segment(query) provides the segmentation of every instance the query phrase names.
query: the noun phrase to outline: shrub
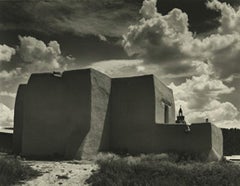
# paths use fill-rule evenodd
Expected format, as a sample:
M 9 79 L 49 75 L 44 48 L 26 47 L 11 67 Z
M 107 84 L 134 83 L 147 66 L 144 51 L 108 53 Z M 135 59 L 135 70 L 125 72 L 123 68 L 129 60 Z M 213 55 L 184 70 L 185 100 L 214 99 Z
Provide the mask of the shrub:
M 188 185 L 196 186 L 200 186 L 204 185 L 211 186 L 216 186 L 214 185 L 223 186 L 240 185 L 240 166 L 226 161 L 216 162 L 184 161 L 178 161 L 180 156 L 163 154 L 157 155 L 141 155 L 136 157 L 130 156 L 119 158 L 114 159 L 114 158 L 105 160 L 105 159 L 98 160 L 97 162 L 99 165 L 100 169 L 93 174 L 86 182 L 90 183 L 94 186 L 115 186 L 153 186 L 157 185 L 166 186 L 190 186 Z
M 18 182 L 18 181 L 32 178 L 37 176 L 40 174 L 35 170 L 31 168 L 31 167 L 20 162 L 18 159 L 9 157 L 1 157 L 0 160 L 0 185 L 11 185 Z

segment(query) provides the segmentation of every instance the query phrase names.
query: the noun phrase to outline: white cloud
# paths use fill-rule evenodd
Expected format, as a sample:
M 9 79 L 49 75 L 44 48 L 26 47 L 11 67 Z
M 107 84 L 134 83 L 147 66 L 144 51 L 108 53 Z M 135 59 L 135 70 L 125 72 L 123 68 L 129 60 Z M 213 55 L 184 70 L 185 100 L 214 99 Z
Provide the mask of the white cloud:
M 144 0 L 141 12 L 143 14 L 143 18 L 135 25 L 130 26 L 128 32 L 124 35 L 122 43 L 124 48 L 129 55 L 137 55 L 140 57 L 145 59 L 145 62 L 152 63 L 156 63 L 166 70 L 167 73 L 175 73 L 177 69 L 182 68 L 182 72 L 186 74 L 186 71 L 191 70 L 192 61 L 196 60 L 207 61 L 213 64 L 214 69 L 220 76 L 225 78 L 229 76 L 233 73 L 240 73 L 240 67 L 238 64 L 238 60 L 240 57 L 240 27 L 238 23 L 240 19 L 240 11 L 238 7 L 237 11 L 225 3 L 221 3 L 215 0 L 208 3 L 208 7 L 222 11 L 222 16 L 220 19 L 221 24 L 219 28 L 219 33 L 214 33 L 208 36 L 202 37 L 201 38 L 193 34 L 189 29 L 188 18 L 187 14 L 176 8 L 170 11 L 167 15 L 163 15 L 157 12 L 153 6 L 157 2 L 153 0 Z M 228 31 L 224 31 L 223 27 L 227 27 L 226 24 L 230 24 L 234 26 L 228 26 Z M 224 17 L 226 17 L 235 23 L 232 23 Z
M 232 103 L 228 102 L 221 102 L 217 100 L 210 100 L 210 102 L 203 107 L 203 109 L 196 110 L 192 110 L 190 114 L 189 112 L 187 117 L 189 120 L 190 121 L 194 121 L 194 120 L 198 122 L 200 121 L 204 121 L 205 118 L 208 118 L 210 122 L 211 122 L 219 127 L 224 128 L 240 128 L 240 123 L 239 119 L 237 119 L 239 115 L 239 111 L 237 109 Z
M 16 68 L 16 69 L 9 71 L 4 70 L 0 71 L 0 80 L 5 80 L 10 79 L 15 76 L 19 76 L 17 75 L 21 74 L 21 68 Z
M 61 57 L 61 53 L 60 46 L 57 41 L 50 41 L 47 45 L 42 41 L 30 36 L 19 36 L 20 43 L 19 50 L 20 55 L 22 58 L 24 62 L 26 62 L 25 68 L 29 69 L 29 71 L 35 71 L 52 70 L 60 68 L 60 64 L 59 61 Z
M 0 91 L 0 96 L 6 96 L 14 98 L 16 97 L 16 93 L 13 93 L 5 91 Z
M 0 71 L 0 98 L 1 98 L 0 102 L 1 102 L 8 105 L 6 106 L 10 106 L 10 108 L 14 107 L 14 100 L 16 95 L 17 89 L 20 83 L 21 84 L 26 83 L 28 80 L 29 76 L 27 73 L 23 73 L 22 70 L 23 69 L 18 68 L 10 71 L 5 71 L 7 70 Z M 9 100 L 12 100 L 10 104 Z
M 61 55 L 60 47 L 57 41 L 50 41 L 47 45 L 42 41 L 30 36 L 25 36 L 23 37 L 19 36 L 20 44 L 17 48 L 16 52 L 18 52 L 22 60 L 18 60 L 15 64 L 14 62 L 15 68 L 7 70 L 0 70 L 0 95 L 4 100 L 6 96 L 14 98 L 14 92 L 16 92 L 19 85 L 27 82 L 31 73 L 47 72 L 55 70 L 60 71 L 67 69 L 69 64 L 74 64 L 75 57 L 69 56 L 65 57 Z
M 141 9 L 140 8 L 140 12 L 143 17 L 143 18 L 148 19 L 155 17 L 157 13 L 157 9 L 156 6 L 157 0 L 145 0 L 144 2 L 143 0 L 143 5 Z
M 239 112 L 237 108 L 233 104 L 229 102 L 220 102 L 219 100 L 221 95 L 228 94 L 232 93 L 236 88 L 226 86 L 222 81 L 213 76 L 212 77 L 212 72 L 211 67 L 207 68 L 208 64 L 198 61 L 196 64 L 198 66 L 197 69 L 205 73 L 201 74 L 203 75 L 194 76 L 190 79 L 188 79 L 183 83 L 177 86 L 173 82 L 168 86 L 173 89 L 174 96 L 177 109 L 181 105 L 184 110 L 186 116 L 187 122 L 203 122 L 207 117 L 212 122 L 218 126 L 223 127 L 227 124 L 225 127 L 236 127 L 236 123 Z M 240 127 L 240 120 L 239 122 L 239 129 Z M 234 126 L 232 122 L 232 121 L 234 121 Z
M 207 7 L 214 10 L 219 11 L 221 14 L 220 22 L 221 24 L 219 28 L 218 29 L 220 33 L 225 34 L 230 34 L 235 33 L 239 34 L 240 32 L 240 10 L 238 6 L 235 10 L 230 4 L 224 3 L 226 2 L 222 3 L 216 0 L 212 0 L 212 1 L 207 2 Z
M 149 17 L 149 19 L 142 18 L 137 25 L 133 25 L 129 27 L 129 31 L 124 37 L 122 44 L 125 49 L 129 55 L 138 54 L 146 60 L 144 61 L 159 63 L 168 63 L 176 60 L 183 59 L 186 57 L 188 51 L 187 50 L 188 43 L 192 41 L 192 33 L 188 31 L 188 19 L 187 15 L 178 9 L 174 9 L 168 13 L 165 17 L 158 13 L 153 13 L 153 17 Z
M 0 104 L 0 125 L 1 127 L 12 126 L 13 124 L 13 110 L 10 109 L 5 105 L 1 103 Z
M 0 45 L 0 63 L 1 61 L 5 61 L 9 62 L 10 61 L 12 56 L 15 55 L 16 52 L 15 49 L 4 44 L 2 45 Z
M 223 80 L 225 81 L 223 82 L 228 82 L 228 83 L 233 81 L 235 79 L 240 79 L 240 74 L 233 74 L 231 75 Z
M 141 60 L 110 60 L 106 61 L 102 61 L 94 63 L 91 65 L 86 67 L 90 67 L 100 71 L 107 74 L 108 75 L 113 77 L 130 76 L 139 75 L 145 73 L 139 71 L 139 66 L 144 62 Z
M 180 104 L 184 109 L 189 122 L 203 121 L 207 117 L 212 121 L 219 126 L 236 126 L 236 122 L 239 121 L 239 111 L 233 104 L 227 101 L 223 102 L 219 101 L 222 94 L 231 94 L 236 88 L 227 86 L 224 82 L 231 81 L 240 73 L 240 66 L 238 65 L 240 57 L 240 21 L 240 12 L 239 8 L 235 9 L 225 3 L 221 3 L 216 0 L 207 3 L 207 7 L 221 12 L 220 25 L 219 29 L 211 34 L 200 37 L 192 33 L 189 29 L 188 18 L 187 14 L 176 8 L 170 11 L 167 15 L 163 15 L 157 12 L 155 0 L 144 0 L 143 5 L 140 11 L 143 18 L 135 25 L 130 26 L 128 32 L 124 35 L 122 43 L 124 48 L 129 55 L 136 55 L 144 59 L 144 71 L 147 71 L 149 66 L 153 66 L 158 67 L 164 73 L 165 77 L 183 77 L 184 75 L 190 77 L 184 82 L 179 85 L 170 84 L 170 88 L 173 88 L 177 108 Z

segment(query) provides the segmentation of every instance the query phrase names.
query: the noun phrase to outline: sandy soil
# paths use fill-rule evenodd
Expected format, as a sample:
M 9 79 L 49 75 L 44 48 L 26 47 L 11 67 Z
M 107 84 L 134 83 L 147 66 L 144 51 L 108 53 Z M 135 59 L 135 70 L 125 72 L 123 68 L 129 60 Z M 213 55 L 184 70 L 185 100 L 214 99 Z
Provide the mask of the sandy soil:
M 26 161 L 25 163 L 29 164 L 31 167 L 42 172 L 42 175 L 32 180 L 27 181 L 17 185 L 28 186 L 46 186 L 50 185 L 50 186 L 54 185 L 75 186 L 83 186 L 88 184 L 85 184 L 85 180 L 91 175 L 93 171 L 97 170 L 97 165 L 92 162 L 88 161 L 79 161 L 73 160 L 75 161 L 62 161 L 58 162 L 40 161 Z

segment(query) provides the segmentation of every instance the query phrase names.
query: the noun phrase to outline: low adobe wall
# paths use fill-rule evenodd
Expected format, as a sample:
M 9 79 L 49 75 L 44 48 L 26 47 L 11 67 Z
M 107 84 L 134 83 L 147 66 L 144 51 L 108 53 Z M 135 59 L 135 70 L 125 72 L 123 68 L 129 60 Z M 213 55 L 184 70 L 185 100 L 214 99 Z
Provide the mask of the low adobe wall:
M 190 154 L 199 155 L 199 159 L 200 158 L 206 159 L 210 161 L 217 161 L 221 159 L 223 155 L 223 140 L 221 130 L 215 126 L 209 123 L 193 124 L 189 126 L 190 130 L 191 131 L 187 131 L 186 125 L 174 124 L 153 124 L 145 123 L 142 131 L 133 132 L 135 129 L 135 127 L 130 125 L 126 128 L 126 132 L 122 131 L 123 137 L 121 138 L 115 139 L 114 143 L 112 143 L 112 151 L 119 153 L 126 152 L 131 154 L 148 153 L 167 153 L 169 152 Z M 132 131 L 131 134 L 124 138 L 128 131 Z
M 0 152 L 12 152 L 13 150 L 13 133 L 8 131 L 7 132 L 1 129 L 0 132 Z
M 221 130 L 214 125 L 210 123 L 203 123 L 199 124 L 193 124 L 189 126 L 190 131 L 186 132 L 186 125 L 181 125 L 177 124 L 171 125 L 160 125 L 156 124 L 154 128 L 155 128 L 155 139 L 153 139 L 155 142 L 155 149 L 158 149 L 159 152 L 174 152 L 199 154 L 199 155 L 208 159 L 209 160 L 220 160 L 223 155 L 223 140 Z

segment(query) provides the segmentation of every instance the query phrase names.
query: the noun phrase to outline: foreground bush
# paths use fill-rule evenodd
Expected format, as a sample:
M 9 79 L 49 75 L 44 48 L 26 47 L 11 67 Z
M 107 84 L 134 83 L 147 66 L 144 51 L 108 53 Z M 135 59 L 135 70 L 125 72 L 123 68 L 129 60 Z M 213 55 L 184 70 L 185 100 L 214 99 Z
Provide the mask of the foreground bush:
M 105 155 L 101 155 L 101 157 L 97 159 L 100 169 L 91 176 L 86 183 L 90 183 L 94 186 L 164 186 L 232 186 L 240 186 L 240 166 L 235 164 L 224 161 L 218 162 L 208 162 L 186 161 L 178 161 L 180 157 L 174 156 L 170 156 L 166 154 L 152 155 L 143 155 L 136 157 L 129 156 L 121 158 L 112 154 Z
M 0 185 L 3 186 L 13 185 L 13 184 L 18 182 L 19 181 L 32 178 L 37 176 L 40 174 L 35 170 L 34 170 L 30 167 L 26 165 L 24 165 L 18 160 L 14 158 L 5 157 L 1 157 L 0 160 Z

